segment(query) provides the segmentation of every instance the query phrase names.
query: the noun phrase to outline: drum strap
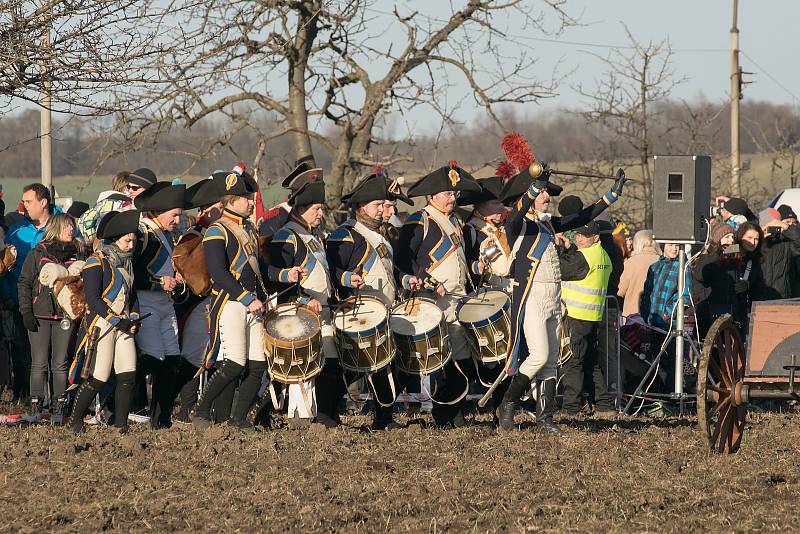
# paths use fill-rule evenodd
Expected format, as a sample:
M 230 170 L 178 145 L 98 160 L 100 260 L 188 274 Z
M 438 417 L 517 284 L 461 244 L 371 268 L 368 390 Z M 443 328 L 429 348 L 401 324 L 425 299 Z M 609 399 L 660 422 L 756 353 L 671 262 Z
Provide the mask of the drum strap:
M 277 398 L 275 392 L 272 381 L 267 384 L 268 391 L 269 389 L 272 404 L 275 409 L 279 411 L 283 410 L 284 405 L 287 395 L 288 387 L 286 384 L 282 384 L 280 399 Z
M 392 396 L 388 404 L 383 403 L 380 399 L 376 388 L 373 381 L 372 377 L 374 373 L 367 373 L 366 378 L 372 388 L 374 396 L 374 400 L 382 407 L 387 408 L 392 407 L 397 396 L 396 388 L 395 383 L 390 365 L 387 371 L 387 376 L 389 383 Z
M 475 367 L 476 375 L 480 384 L 484 387 L 488 388 L 492 386 L 492 381 L 488 380 L 484 380 L 481 374 L 481 369 L 483 362 L 479 358 L 477 354 L 473 352 L 471 360 Z
M 459 373 L 463 376 L 465 384 L 465 390 L 452 401 L 439 401 L 435 399 L 432 393 L 428 391 L 423 382 L 421 385 L 422 390 L 423 390 L 433 403 L 441 405 L 452 405 L 456 404 L 462 400 L 466 397 L 469 391 L 469 380 L 464 372 L 459 365 L 457 360 L 453 359 L 454 366 L 455 366 Z

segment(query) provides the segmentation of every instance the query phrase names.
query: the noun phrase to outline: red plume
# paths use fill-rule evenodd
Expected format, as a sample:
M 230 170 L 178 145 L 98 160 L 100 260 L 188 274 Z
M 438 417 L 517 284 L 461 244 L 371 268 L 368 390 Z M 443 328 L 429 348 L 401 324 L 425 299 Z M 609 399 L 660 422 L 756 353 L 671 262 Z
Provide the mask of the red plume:
M 536 159 L 531 150 L 529 142 L 520 134 L 516 132 L 511 132 L 505 136 L 501 142 L 501 148 L 511 163 L 519 169 L 524 169 L 531 165 Z
M 516 174 L 517 171 L 514 165 L 513 165 L 507 161 L 501 161 L 497 166 L 496 171 L 496 175 L 504 180 L 509 178 Z
M 456 169 L 458 166 L 458 162 L 455 160 L 451 160 L 450 159 L 449 164 L 450 169 Z
M 383 173 L 382 169 L 380 167 L 376 167 L 372 169 L 370 174 L 378 175 L 382 175 Z

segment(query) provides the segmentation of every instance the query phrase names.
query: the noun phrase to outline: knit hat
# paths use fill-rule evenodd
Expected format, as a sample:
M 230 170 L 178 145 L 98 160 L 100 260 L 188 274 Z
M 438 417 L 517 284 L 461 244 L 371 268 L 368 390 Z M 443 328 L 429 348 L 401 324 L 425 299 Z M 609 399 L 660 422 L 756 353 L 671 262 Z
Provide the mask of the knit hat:
M 749 209 L 746 201 L 740 198 L 733 197 L 723 203 L 722 207 L 728 211 L 733 215 L 746 215 Z
M 582 200 L 577 195 L 567 195 L 561 199 L 558 205 L 558 210 L 561 216 L 573 215 L 579 213 L 584 207 Z
M 777 209 L 780 215 L 781 221 L 789 218 L 793 218 L 797 219 L 798 218 L 796 214 L 790 206 L 785 204 L 781 204 Z
M 722 238 L 729 234 L 733 234 L 736 230 L 732 226 L 726 223 L 724 223 L 716 226 L 712 229 L 711 234 L 711 241 L 718 244 L 721 242 Z

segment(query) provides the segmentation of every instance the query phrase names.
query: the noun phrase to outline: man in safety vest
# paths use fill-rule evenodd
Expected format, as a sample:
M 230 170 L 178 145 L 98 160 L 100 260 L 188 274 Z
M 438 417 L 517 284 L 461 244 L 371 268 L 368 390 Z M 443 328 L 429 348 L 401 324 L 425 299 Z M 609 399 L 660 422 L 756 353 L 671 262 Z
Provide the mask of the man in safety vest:
M 614 412 L 613 400 L 608 392 L 598 364 L 598 330 L 604 316 L 606 290 L 612 269 L 611 260 L 600 243 L 599 226 L 595 220 L 575 230 L 576 250 L 567 243 L 567 250 L 561 257 L 562 299 L 567 309 L 566 325 L 569 333 L 572 355 L 563 365 L 563 380 L 564 388 L 563 407 L 570 416 L 579 413 L 584 409 L 584 393 L 591 401 L 593 397 L 598 413 Z M 592 376 L 592 381 L 584 386 L 584 376 Z

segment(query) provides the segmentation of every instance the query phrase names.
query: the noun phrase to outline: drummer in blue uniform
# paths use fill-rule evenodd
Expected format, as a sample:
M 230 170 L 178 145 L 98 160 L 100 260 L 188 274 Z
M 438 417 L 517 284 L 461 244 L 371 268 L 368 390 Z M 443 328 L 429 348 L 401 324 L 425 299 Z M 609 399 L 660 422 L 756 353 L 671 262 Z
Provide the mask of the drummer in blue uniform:
M 136 290 L 134 285 L 131 261 L 140 215 L 137 210 L 122 212 L 112 211 L 103 216 L 98 224 L 96 236 L 100 241 L 98 249 L 86 262 L 81 273 L 88 310 L 75 358 L 70 371 L 70 383 L 75 384 L 81 380 L 81 371 L 85 364 L 85 358 L 94 352 L 93 360 L 87 363 L 91 376 L 81 384 L 73 405 L 70 426 L 75 433 L 81 432 L 84 427 L 83 419 L 92 401 L 109 379 L 112 369 L 116 376 L 114 425 L 122 432 L 128 431 L 128 414 L 132 401 L 137 362 L 134 336 L 138 328 L 139 309 Z M 96 336 L 90 335 L 95 327 L 99 329 Z
M 512 299 L 510 364 L 507 373 L 513 377 L 499 409 L 500 426 L 501 430 L 513 430 L 517 403 L 531 385 L 533 379 L 537 379 L 537 426 L 542 430 L 554 433 L 562 432 L 554 422 L 557 364 L 561 340 L 561 279 L 559 259 L 555 241 L 555 234 L 580 227 L 593 219 L 619 198 L 626 178 L 621 168 L 612 188 L 597 201 L 574 214 L 563 217 L 553 217 L 547 212 L 551 197 L 561 193 L 562 188 L 549 181 L 550 172 L 545 168 L 540 174 L 534 164 L 515 175 L 506 183 L 500 196 L 501 201 L 515 204 L 504 226 L 510 239 L 514 241 L 512 258 L 513 294 Z
M 247 421 L 247 414 L 260 388 L 267 367 L 263 341 L 263 328 L 260 319 L 267 296 L 260 272 L 268 270 L 259 260 L 257 234 L 247 218 L 254 212 L 257 183 L 246 171 L 228 173 L 221 188 L 223 213 L 204 233 L 203 246 L 210 277 L 213 283 L 209 320 L 211 337 L 205 363 L 208 368 L 213 364 L 221 348 L 224 355 L 224 362 L 209 380 L 198 400 L 193 419 L 194 427 L 203 431 L 211 425 L 210 413 L 212 402 L 246 371 L 248 371 L 239 388 L 239 395 L 231 414 L 230 425 L 243 430 L 253 429 L 252 424 Z
M 306 156 L 297 160 L 295 168 L 282 180 L 281 185 L 284 189 L 290 189 L 290 194 L 296 191 L 306 182 L 317 178 L 322 179 L 323 173 L 322 169 L 314 165 L 313 157 Z M 260 224 L 259 229 L 259 236 L 262 237 L 270 238 L 288 222 L 292 207 L 287 200 L 268 210 L 264 219 Z
M 459 206 L 474 206 L 464 227 L 465 251 L 469 264 L 473 287 L 477 290 L 487 288 L 498 290 L 510 293 L 511 281 L 509 274 L 511 254 L 512 250 L 503 225 L 508 209 L 499 199 L 505 178 L 500 175 L 476 180 L 481 187 L 480 193 L 465 193 L 459 196 L 457 202 Z M 498 364 L 487 364 L 476 359 L 476 366 L 468 366 L 470 378 L 481 382 L 485 385 L 494 382 L 503 367 L 502 362 Z M 492 407 L 497 409 L 505 392 L 508 382 L 504 381 L 492 394 Z M 497 416 L 493 409 L 495 425 L 498 421 Z
M 463 410 L 463 393 L 467 387 L 466 378 L 455 361 L 471 359 L 473 350 L 466 331 L 456 320 L 456 304 L 467 292 L 467 287 L 470 283 L 468 261 L 464 250 L 463 225 L 453 212 L 458 195 L 469 192 L 480 193 L 481 188 L 472 176 L 452 161 L 449 166 L 442 167 L 423 177 L 407 191 L 409 197 L 429 195 L 430 199 L 425 208 L 410 215 L 401 230 L 395 255 L 399 274 L 398 280 L 404 289 L 429 291 L 444 315 L 449 339 L 441 349 L 450 351 L 451 359 L 443 369 L 432 374 L 431 379 L 436 395 L 432 414 L 437 425 L 441 427 L 464 425 Z
M 342 201 L 351 207 L 355 216 L 347 220 L 327 237 L 326 250 L 332 282 L 340 301 L 357 294 L 378 298 L 388 309 L 394 305 L 396 297 L 394 270 L 393 248 L 386 234 L 383 219 L 384 201 L 395 197 L 389 192 L 388 184 L 383 173 L 373 173 L 360 182 L 350 193 L 342 197 Z M 389 365 L 372 375 L 369 384 L 377 403 L 372 426 L 372 430 L 384 430 L 391 424 L 394 395 L 396 389 Z M 348 373 L 347 382 L 352 383 L 359 377 L 354 373 Z
M 313 419 L 329 428 L 341 425 L 338 410 L 340 375 L 337 371 L 338 352 L 331 320 L 330 300 L 333 295 L 333 286 L 320 228 L 325 214 L 325 186 L 320 175 L 312 178 L 291 194 L 288 201 L 292 208 L 289 220 L 274 236 L 269 245 L 269 255 L 271 263 L 270 279 L 275 282 L 281 291 L 288 289 L 290 283 L 297 282 L 297 272 L 303 274 L 295 288 L 282 294 L 279 303 L 294 301 L 307 305 L 320 314 L 322 325 L 322 338 L 321 347 L 325 361 L 322 372 L 314 378 L 303 383 L 290 385 L 288 406 L 289 424 L 294 427 L 304 426 Z

